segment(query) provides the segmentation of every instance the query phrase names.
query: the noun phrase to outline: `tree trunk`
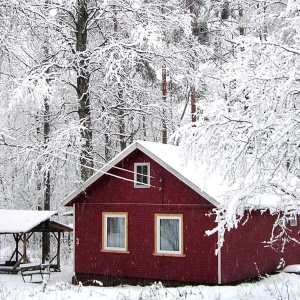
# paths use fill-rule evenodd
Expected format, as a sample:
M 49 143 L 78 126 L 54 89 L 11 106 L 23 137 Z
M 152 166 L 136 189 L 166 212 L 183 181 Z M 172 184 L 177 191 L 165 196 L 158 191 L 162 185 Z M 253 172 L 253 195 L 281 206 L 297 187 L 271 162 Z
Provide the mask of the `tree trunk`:
M 197 118 L 196 117 L 196 95 L 195 86 L 193 85 L 192 84 L 190 88 L 191 100 L 191 120 L 192 122 L 196 122 Z M 192 24 L 191 22 L 192 30 L 192 34 L 194 38 L 195 36 L 195 29 L 194 4 L 194 0 L 189 0 L 189 9 L 190 13 L 192 16 Z M 194 63 L 194 57 L 191 58 L 192 62 L 192 65 L 193 69 L 195 68 Z
M 244 34 L 245 36 L 245 30 L 244 26 L 243 26 L 240 24 L 239 29 L 239 34 L 243 36 Z M 243 16 L 243 8 L 240 6 L 238 9 L 239 19 L 240 17 L 240 21 L 241 23 L 241 20 Z
M 162 117 L 161 115 L 162 121 L 162 143 L 165 144 L 167 143 L 167 135 L 166 116 L 166 110 L 167 92 L 167 80 L 166 65 L 163 65 L 162 68 L 162 102 L 163 100 L 162 107 Z M 164 1 L 162 1 L 161 12 L 164 17 Z
M 50 114 L 49 99 L 46 97 L 44 100 L 44 144 L 46 149 L 49 141 L 50 127 Z M 50 186 L 50 171 L 45 169 L 44 174 L 44 190 L 45 188 L 44 195 L 44 210 L 50 210 L 51 195 Z
M 166 109 L 165 107 L 167 99 L 167 83 L 166 68 L 164 65 L 162 68 L 162 98 L 163 102 L 162 107 L 162 143 L 165 144 L 167 143 L 167 134 L 166 117 Z
M 78 107 L 78 111 L 81 127 L 80 133 L 82 141 L 82 146 L 80 155 L 81 175 L 82 180 L 85 181 L 93 174 L 93 157 L 92 153 L 93 149 L 92 142 L 91 115 L 91 111 L 89 89 L 89 73 L 88 69 L 89 61 L 89 57 L 86 52 L 87 42 L 87 28 L 88 14 L 85 0 L 77 0 L 78 17 L 77 20 L 76 49 L 79 61 L 79 67 L 77 75 L 77 85 Z
M 51 186 L 50 175 L 50 171 L 46 169 L 44 172 L 43 181 L 44 179 L 44 210 L 50 210 L 51 198 Z M 44 142 L 45 148 L 47 148 L 48 140 L 49 142 L 50 126 L 50 114 L 49 99 L 46 97 L 44 100 Z M 49 261 L 50 257 L 50 233 L 44 231 L 43 236 L 43 262 L 44 264 L 45 260 Z
M 125 149 L 126 147 L 125 125 L 125 121 L 124 108 L 125 105 L 123 97 L 123 90 L 119 82 L 118 86 L 117 97 L 118 98 L 117 100 L 119 104 L 118 106 L 119 124 L 119 133 L 120 145 L 120 149 L 121 151 Z M 117 16 L 116 18 L 117 13 L 115 9 L 114 12 L 113 22 L 114 28 L 114 34 L 117 35 L 118 29 L 118 25 Z
M 119 101 L 121 105 L 120 104 L 118 115 L 119 113 L 119 129 L 120 141 L 120 145 L 121 151 L 125 149 L 126 147 L 125 127 L 125 119 L 124 112 L 123 107 L 124 109 L 123 91 L 120 87 L 118 93 L 118 101 Z
M 44 150 L 46 150 L 48 146 L 49 141 L 50 129 L 50 115 L 49 96 L 45 96 L 44 101 L 43 125 Z M 50 169 L 46 168 L 43 175 L 44 199 L 44 205 L 43 210 L 50 210 L 51 206 L 51 192 Z M 42 258 L 44 264 L 45 260 L 50 260 L 50 233 L 43 233 L 42 243 L 43 253 Z M 44 61 L 47 62 L 49 55 L 49 44 L 48 27 L 46 27 L 45 32 L 45 37 L 43 49 L 44 53 Z M 46 7 L 49 4 L 47 0 L 45 2 Z M 49 71 L 49 67 L 46 71 L 47 74 L 49 74 L 50 70 Z M 47 84 L 50 84 L 49 79 L 47 79 Z

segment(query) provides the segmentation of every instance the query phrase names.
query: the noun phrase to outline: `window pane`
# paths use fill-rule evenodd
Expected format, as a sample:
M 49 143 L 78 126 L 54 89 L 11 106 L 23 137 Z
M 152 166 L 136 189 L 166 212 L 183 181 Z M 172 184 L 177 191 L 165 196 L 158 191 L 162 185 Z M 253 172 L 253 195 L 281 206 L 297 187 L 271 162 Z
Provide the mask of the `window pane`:
M 167 251 L 179 251 L 179 219 L 160 219 L 160 249 L 158 250 Z
M 139 165 L 141 166 L 137 166 L 136 172 L 137 170 L 137 177 L 136 175 L 137 180 L 137 184 L 148 184 L 148 166 L 146 165 Z
M 293 226 L 297 226 L 297 219 L 296 215 L 292 215 L 291 217 L 290 215 L 290 225 Z
M 125 248 L 125 217 L 107 217 L 107 247 Z

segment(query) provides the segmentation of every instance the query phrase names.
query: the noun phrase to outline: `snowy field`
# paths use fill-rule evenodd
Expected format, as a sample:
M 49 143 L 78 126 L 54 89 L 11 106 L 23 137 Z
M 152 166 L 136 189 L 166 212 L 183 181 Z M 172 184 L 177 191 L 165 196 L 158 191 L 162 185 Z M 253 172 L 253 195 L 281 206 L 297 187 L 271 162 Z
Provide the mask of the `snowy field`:
M 92 300 L 96 299 L 111 300 L 154 300 L 185 299 L 189 300 L 210 299 L 214 300 L 255 299 L 261 299 L 265 300 L 272 299 L 300 299 L 300 279 L 299 275 L 293 274 L 282 273 L 265 278 L 255 283 L 246 283 L 235 286 L 215 286 L 213 287 L 201 285 L 197 286 L 186 286 L 178 288 L 165 288 L 159 284 L 155 284 L 146 287 L 134 286 L 104 287 L 90 287 L 76 286 L 70 284 L 72 272 L 70 267 L 66 267 L 60 272 L 52 272 L 46 287 L 43 290 L 43 284 L 37 274 L 33 281 L 38 280 L 34 283 L 24 283 L 20 274 L 12 275 L 0 274 L 0 300 L 42 300 L 46 299 L 57 300 L 82 300 L 87 299 Z

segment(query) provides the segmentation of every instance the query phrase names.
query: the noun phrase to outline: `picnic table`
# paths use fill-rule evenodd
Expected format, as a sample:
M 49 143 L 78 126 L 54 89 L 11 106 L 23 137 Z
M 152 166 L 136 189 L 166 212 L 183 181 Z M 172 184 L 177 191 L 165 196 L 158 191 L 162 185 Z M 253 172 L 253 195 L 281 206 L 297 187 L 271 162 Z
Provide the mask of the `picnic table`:
M 50 276 L 50 266 L 49 264 L 33 263 L 25 263 L 19 265 L 19 269 L 20 269 L 23 280 L 25 283 L 25 277 L 30 276 L 30 283 L 32 280 L 32 276 L 35 275 L 40 275 L 44 281 L 45 276 L 48 275 Z
M 21 260 L 17 261 L 7 261 L 3 264 L 0 264 L 0 274 L 3 273 L 13 274 L 17 274 L 19 270 L 19 266 L 21 262 Z

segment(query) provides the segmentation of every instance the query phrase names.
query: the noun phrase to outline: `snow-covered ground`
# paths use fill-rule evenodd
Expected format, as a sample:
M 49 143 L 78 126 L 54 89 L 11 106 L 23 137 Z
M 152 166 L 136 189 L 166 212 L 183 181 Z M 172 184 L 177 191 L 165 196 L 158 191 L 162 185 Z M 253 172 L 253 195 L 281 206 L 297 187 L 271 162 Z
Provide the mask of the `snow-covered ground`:
M 97 299 L 110 300 L 166 300 L 175 299 L 179 300 L 184 299 L 190 300 L 209 299 L 215 300 L 254 299 L 262 299 L 266 300 L 281 299 L 300 299 L 300 275 L 283 273 L 267 277 L 255 283 L 245 283 L 234 286 L 206 286 L 202 285 L 196 286 L 186 286 L 178 288 L 165 288 L 159 284 L 155 284 L 146 287 L 134 286 L 102 287 L 90 287 L 76 286 L 70 284 L 72 272 L 70 267 L 64 267 L 62 272 L 53 272 L 43 292 L 43 284 L 37 275 L 33 279 L 34 283 L 24 283 L 20 274 L 12 275 L 0 274 L 0 300 L 51 300 L 65 300 L 69 299 L 73 300 L 82 300 L 86 299 L 93 300 Z

